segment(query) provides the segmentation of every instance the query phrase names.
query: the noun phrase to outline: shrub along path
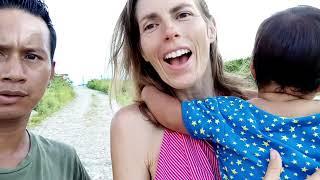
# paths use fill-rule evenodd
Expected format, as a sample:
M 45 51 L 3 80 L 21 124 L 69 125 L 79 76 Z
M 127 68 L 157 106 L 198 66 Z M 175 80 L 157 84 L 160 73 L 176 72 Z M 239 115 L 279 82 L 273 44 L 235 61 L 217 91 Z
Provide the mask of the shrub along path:
M 32 132 L 36 133 L 49 138 L 72 145 L 77 151 L 82 162 L 93 180 L 101 180 L 112 179 L 111 161 L 110 152 L 110 122 L 117 108 L 115 104 L 112 111 L 109 105 L 108 96 L 100 92 L 81 87 L 77 87 L 75 90 L 77 95 L 73 101 L 57 113 L 55 113 L 38 126 L 31 129 Z

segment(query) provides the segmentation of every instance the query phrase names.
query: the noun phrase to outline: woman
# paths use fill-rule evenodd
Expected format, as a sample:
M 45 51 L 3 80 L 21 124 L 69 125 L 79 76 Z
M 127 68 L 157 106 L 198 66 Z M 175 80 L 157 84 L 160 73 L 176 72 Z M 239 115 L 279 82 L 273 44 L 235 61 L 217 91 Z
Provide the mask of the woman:
M 143 103 L 139 102 L 141 91 L 144 85 L 151 84 L 165 92 L 182 100 L 218 95 L 229 95 L 245 97 L 241 91 L 237 88 L 237 84 L 223 74 L 222 61 L 218 50 L 215 23 L 208 10 L 207 6 L 203 0 L 161 0 L 128 0 L 126 5 L 122 12 L 113 36 L 112 51 L 112 63 L 115 77 L 124 78 L 120 75 L 130 75 L 134 82 L 138 103 L 122 108 L 113 119 L 111 129 L 111 146 L 113 173 L 115 179 L 221 179 L 216 159 L 210 145 L 204 141 L 194 140 L 187 136 L 173 132 L 156 125 L 152 122 L 147 110 Z M 274 179 L 281 172 L 281 160 L 277 153 L 272 155 L 270 171 L 266 179 Z

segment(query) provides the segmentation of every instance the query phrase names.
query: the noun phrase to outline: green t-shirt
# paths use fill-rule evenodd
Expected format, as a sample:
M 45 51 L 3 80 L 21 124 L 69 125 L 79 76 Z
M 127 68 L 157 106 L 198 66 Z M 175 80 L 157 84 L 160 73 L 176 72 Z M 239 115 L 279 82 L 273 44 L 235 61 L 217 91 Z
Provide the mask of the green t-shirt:
M 30 150 L 25 159 L 14 169 L 0 169 L 0 180 L 88 180 L 90 179 L 77 154 L 76 153 L 75 149 L 65 144 L 44 138 L 41 136 L 35 135 L 29 132 L 31 144 Z

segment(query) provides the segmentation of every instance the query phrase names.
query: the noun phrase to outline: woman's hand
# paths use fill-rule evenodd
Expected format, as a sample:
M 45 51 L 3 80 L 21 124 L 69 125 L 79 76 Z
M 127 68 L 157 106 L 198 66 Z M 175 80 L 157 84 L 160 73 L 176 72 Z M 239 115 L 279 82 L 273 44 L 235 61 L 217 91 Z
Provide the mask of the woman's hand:
M 278 180 L 280 179 L 280 175 L 282 171 L 282 161 L 280 156 L 278 152 L 277 151 L 272 149 L 270 152 L 270 160 L 266 174 L 264 178 L 264 180 Z M 320 178 L 320 169 L 318 169 L 314 174 L 308 177 L 307 176 L 307 180 L 319 180 Z
M 307 180 L 319 180 L 320 178 L 320 169 L 318 169 L 314 174 L 308 177 L 307 176 Z
M 279 153 L 275 150 L 271 149 L 270 154 L 270 159 L 268 167 L 266 174 L 264 178 L 264 180 L 276 180 L 280 179 L 280 175 L 282 171 L 282 160 Z

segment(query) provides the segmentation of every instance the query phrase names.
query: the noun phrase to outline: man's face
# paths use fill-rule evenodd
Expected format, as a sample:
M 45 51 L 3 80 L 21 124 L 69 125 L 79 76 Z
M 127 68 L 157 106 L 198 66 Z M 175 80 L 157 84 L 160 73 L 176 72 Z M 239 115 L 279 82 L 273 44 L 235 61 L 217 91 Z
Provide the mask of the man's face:
M 50 54 L 49 31 L 44 21 L 40 18 L 20 10 L 8 8 L 0 10 L 0 120 L 11 120 L 19 118 L 28 117 L 33 107 L 36 105 L 43 95 L 54 72 L 53 66 L 50 59 Z

